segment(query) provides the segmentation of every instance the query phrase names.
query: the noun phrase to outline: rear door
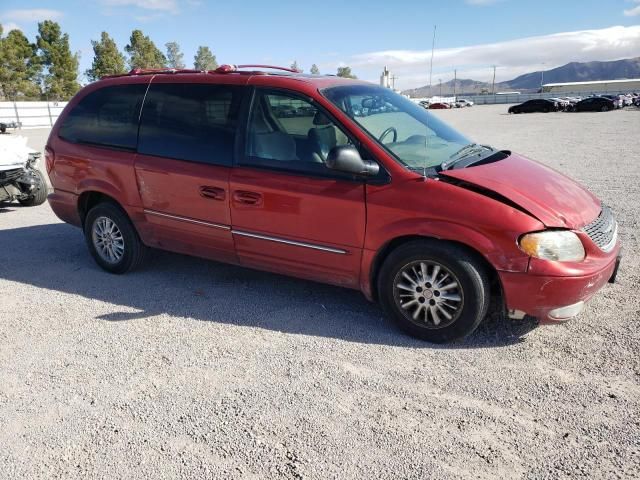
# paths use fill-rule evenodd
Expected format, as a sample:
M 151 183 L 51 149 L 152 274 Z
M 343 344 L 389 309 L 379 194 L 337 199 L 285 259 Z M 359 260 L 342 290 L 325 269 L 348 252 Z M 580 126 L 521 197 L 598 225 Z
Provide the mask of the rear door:
M 230 262 L 236 262 L 230 224 L 229 193 L 229 176 L 232 163 L 238 116 L 244 93 L 244 86 L 234 85 L 176 83 L 168 76 L 156 76 L 147 93 L 142 111 L 135 171 L 146 218 L 151 226 L 155 244 L 159 248 Z
M 311 101 L 294 93 L 278 90 L 257 89 L 253 98 L 243 150 L 232 173 L 230 185 L 233 232 L 240 264 L 319 281 L 357 288 L 359 284 L 360 263 L 365 233 L 365 186 L 362 180 L 329 170 L 324 163 L 329 150 L 335 146 L 352 143 L 340 127 Z

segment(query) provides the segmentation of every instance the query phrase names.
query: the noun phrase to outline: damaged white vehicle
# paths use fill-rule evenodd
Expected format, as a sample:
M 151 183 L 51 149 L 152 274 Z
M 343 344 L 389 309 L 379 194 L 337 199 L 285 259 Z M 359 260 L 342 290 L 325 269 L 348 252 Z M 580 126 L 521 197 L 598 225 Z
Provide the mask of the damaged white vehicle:
M 27 138 L 19 136 L 0 135 L 0 203 L 17 201 L 24 206 L 36 206 L 45 202 L 48 192 L 46 180 L 42 172 L 36 167 L 41 154 L 27 146 Z

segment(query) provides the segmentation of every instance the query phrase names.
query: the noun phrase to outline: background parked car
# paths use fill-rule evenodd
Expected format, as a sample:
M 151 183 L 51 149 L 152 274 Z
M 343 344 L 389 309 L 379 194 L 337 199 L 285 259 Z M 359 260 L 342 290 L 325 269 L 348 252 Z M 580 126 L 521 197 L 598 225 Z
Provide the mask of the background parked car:
M 455 106 L 458 108 L 466 107 L 470 107 L 474 105 L 474 102 L 471 101 L 466 99 L 457 99 Z
M 434 103 L 430 104 L 428 108 L 431 109 L 450 109 L 451 107 L 448 103 L 440 102 L 436 102 L 438 103 Z
M 547 113 L 553 111 L 557 111 L 558 109 L 556 102 L 550 100 L 544 99 L 532 99 L 534 100 L 529 100 L 521 104 L 512 106 L 508 109 L 508 113 L 512 113 L 516 114 L 521 113 L 529 113 L 538 112 Z
M 574 111 L 578 112 L 589 111 L 602 111 L 604 112 L 612 110 L 616 108 L 615 104 L 611 99 L 603 97 L 588 97 L 577 103 L 574 107 Z

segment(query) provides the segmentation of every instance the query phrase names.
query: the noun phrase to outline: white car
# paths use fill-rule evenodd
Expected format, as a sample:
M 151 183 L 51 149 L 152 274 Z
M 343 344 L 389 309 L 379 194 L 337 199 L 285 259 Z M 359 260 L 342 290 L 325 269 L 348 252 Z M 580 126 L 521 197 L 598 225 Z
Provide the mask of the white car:
M 455 106 L 459 108 L 466 107 L 470 107 L 474 105 L 474 102 L 466 99 L 457 99 Z
M 5 135 L 0 135 L 0 202 L 6 202 L 17 201 L 24 206 L 36 206 L 45 202 L 48 192 L 46 179 L 36 165 L 41 154 L 27 147 L 27 138 L 21 136 Z

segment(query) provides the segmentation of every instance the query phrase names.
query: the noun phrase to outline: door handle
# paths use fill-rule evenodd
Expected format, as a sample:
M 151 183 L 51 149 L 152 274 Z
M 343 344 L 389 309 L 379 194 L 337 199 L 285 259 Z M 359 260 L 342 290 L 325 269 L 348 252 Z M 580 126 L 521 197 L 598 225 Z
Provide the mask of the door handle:
M 247 191 L 235 191 L 233 195 L 234 201 L 247 205 L 258 206 L 262 204 L 262 196 L 260 193 Z
M 225 191 L 223 188 L 210 186 L 201 186 L 199 190 L 200 190 L 200 195 L 205 198 L 217 200 L 221 201 L 225 199 Z

